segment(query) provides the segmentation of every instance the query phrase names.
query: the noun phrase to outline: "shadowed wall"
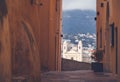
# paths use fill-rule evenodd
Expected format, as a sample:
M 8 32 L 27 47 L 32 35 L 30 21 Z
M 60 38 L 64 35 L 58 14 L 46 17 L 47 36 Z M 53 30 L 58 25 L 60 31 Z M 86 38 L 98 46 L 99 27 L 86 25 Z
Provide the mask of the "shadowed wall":
M 51 1 L 47 0 L 0 0 L 0 81 L 3 82 L 11 82 L 11 79 L 14 80 L 18 77 L 23 77 L 29 82 L 40 82 L 40 77 L 41 71 L 57 71 L 61 69 L 61 65 L 60 46 L 60 38 L 61 32 L 60 21 L 61 16 L 60 12 L 61 6 L 61 1 L 58 0 L 58 2 L 55 0 Z M 60 5 L 55 5 L 58 4 Z

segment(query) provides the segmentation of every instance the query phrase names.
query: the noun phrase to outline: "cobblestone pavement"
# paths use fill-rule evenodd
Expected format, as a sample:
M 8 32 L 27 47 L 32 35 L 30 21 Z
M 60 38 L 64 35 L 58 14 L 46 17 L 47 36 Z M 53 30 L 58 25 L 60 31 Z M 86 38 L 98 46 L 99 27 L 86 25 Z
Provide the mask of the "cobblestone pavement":
M 41 82 L 120 82 L 118 81 L 117 81 L 115 77 L 112 77 L 114 76 L 110 73 L 95 73 L 90 70 L 81 70 L 79 71 L 70 71 L 56 72 L 50 72 L 44 73 L 42 74 L 42 78 Z

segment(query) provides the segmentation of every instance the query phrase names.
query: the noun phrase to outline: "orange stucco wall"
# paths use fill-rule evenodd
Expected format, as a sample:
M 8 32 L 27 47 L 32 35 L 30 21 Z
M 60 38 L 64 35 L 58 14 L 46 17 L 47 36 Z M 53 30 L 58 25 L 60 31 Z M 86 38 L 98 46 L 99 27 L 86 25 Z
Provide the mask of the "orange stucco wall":
M 61 38 L 60 40 L 61 32 L 61 7 L 62 1 L 60 0 L 0 0 L 0 81 L 7 82 L 11 82 L 11 80 L 14 76 L 18 76 L 29 77 L 26 79 L 30 82 L 38 82 L 40 81 L 40 77 L 41 71 L 60 71 L 61 69 L 61 65 L 60 46 Z M 103 62 L 105 71 L 108 71 L 119 76 L 120 76 L 120 65 L 119 67 L 120 61 L 120 40 L 120 33 L 120 27 L 119 29 L 120 24 L 119 21 L 120 13 L 119 8 L 120 0 L 97 0 L 97 30 L 96 28 L 97 34 L 97 49 L 99 50 L 103 50 L 104 52 L 104 57 Z M 114 46 L 110 46 L 110 40 L 111 36 L 110 25 L 113 24 L 114 22 Z M 118 31 L 116 34 L 116 30 Z
M 61 9 L 62 5 L 62 1 L 60 0 L 53 0 L 51 1 L 50 2 L 50 14 L 49 18 L 50 16 L 49 21 L 50 21 L 49 24 L 50 28 L 49 26 L 50 30 L 49 28 L 49 61 L 48 59 L 49 63 L 49 69 L 52 70 L 56 70 L 60 71 L 61 69 L 61 61 L 60 63 L 61 59 L 61 54 L 60 56 L 61 52 L 61 49 L 60 51 L 61 47 L 61 43 L 60 45 L 61 41 L 61 38 L 60 40 L 61 36 L 61 13 L 62 13 Z
M 10 40 L 10 34 L 9 27 L 8 16 L 7 5 L 5 1 L 0 1 L 0 81 L 3 82 L 10 82 L 11 76 L 11 56 L 10 52 L 11 54 L 11 50 L 10 45 L 11 47 Z M 4 6 L 2 6 L 3 3 Z M 4 11 L 3 9 L 4 7 Z
M 61 0 L 34 0 L 0 0 L 0 81 L 6 82 L 10 82 L 10 80 L 14 78 L 12 77 L 22 76 L 26 78 L 30 82 L 40 82 L 40 79 L 41 71 L 60 71 L 61 69 L 61 58 L 60 53 L 61 31 Z
M 120 9 L 119 11 L 120 5 L 119 7 L 120 1 L 118 0 L 97 0 L 97 11 L 100 11 L 100 17 L 97 17 L 97 29 L 98 35 L 97 39 L 98 37 L 97 42 L 98 42 L 97 44 L 97 48 L 100 49 L 99 47 L 101 39 L 100 41 L 99 37 L 100 39 L 100 33 L 99 29 L 101 25 L 102 27 L 103 32 L 102 34 L 103 36 L 102 41 L 102 45 L 104 45 L 103 50 L 105 51 L 104 54 L 104 60 L 103 58 L 104 67 L 105 71 L 111 72 L 116 75 L 120 76 L 120 65 L 119 67 L 120 61 L 120 53 L 119 55 L 120 51 L 120 46 L 119 48 L 120 42 L 119 44 L 120 37 L 119 39 L 120 33 L 119 35 L 120 31 L 120 28 L 119 30 L 120 22 L 119 24 L 120 18 L 119 20 L 120 15 L 119 17 L 120 13 Z M 114 28 L 112 30 L 114 35 L 113 40 L 114 40 L 114 44 L 115 45 L 111 46 L 111 24 L 113 24 L 114 22 Z M 99 4 L 103 3 L 104 3 L 104 7 L 100 8 L 99 5 Z
M 110 40 L 109 35 L 109 30 L 110 32 L 109 27 L 108 23 L 109 23 L 108 19 L 109 21 L 108 14 L 107 8 L 108 10 L 107 6 L 108 8 L 107 4 L 108 6 L 108 2 L 104 0 L 97 0 L 97 13 L 99 12 L 99 15 L 97 14 L 97 23 L 96 21 L 97 25 L 96 23 L 97 27 L 96 25 L 97 31 L 96 29 L 97 35 L 97 49 L 99 50 L 103 50 L 104 51 L 103 54 L 104 56 L 103 61 L 105 65 L 104 66 L 105 68 L 109 68 L 109 63 L 104 61 L 109 61 L 110 57 L 109 56 L 109 46 L 107 45 L 110 45 L 110 41 L 108 40 Z M 100 32 L 101 30 L 101 34 Z M 101 37 L 102 35 L 102 39 Z

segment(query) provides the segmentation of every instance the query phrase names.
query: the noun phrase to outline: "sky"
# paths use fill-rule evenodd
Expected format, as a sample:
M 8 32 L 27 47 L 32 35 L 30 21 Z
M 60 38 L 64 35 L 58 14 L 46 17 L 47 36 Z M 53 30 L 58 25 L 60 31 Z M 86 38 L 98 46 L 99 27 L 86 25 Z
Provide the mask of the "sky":
M 75 9 L 88 10 L 88 9 L 91 10 L 95 10 L 96 12 L 96 0 L 63 0 L 63 10 L 71 10 Z

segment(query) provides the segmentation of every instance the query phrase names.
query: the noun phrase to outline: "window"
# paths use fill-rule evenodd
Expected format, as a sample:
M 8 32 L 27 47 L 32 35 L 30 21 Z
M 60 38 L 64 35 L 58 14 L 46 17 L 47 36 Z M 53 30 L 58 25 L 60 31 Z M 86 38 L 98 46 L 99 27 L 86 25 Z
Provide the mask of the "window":
M 102 48 L 102 29 L 100 29 L 100 48 Z
M 101 7 L 104 7 L 104 3 L 101 3 Z
M 98 44 L 98 31 L 97 33 L 97 46 Z M 97 47 L 98 49 L 98 46 Z
M 33 5 L 33 4 L 42 6 L 43 4 L 42 5 L 41 0 L 30 0 L 31 4 Z
M 34 0 L 30 0 L 30 3 L 33 4 L 34 2 Z
M 113 47 L 114 47 L 114 23 L 110 25 L 110 46 Z
M 71 56 L 71 60 L 74 60 L 73 56 L 72 58 Z
M 66 49 L 65 45 L 64 48 L 65 49 Z
M 98 10 L 97 14 L 99 17 L 100 14 Z
M 117 26 L 115 30 L 116 42 L 116 74 L 118 74 L 118 57 L 119 59 L 118 54 L 118 29 Z
M 106 13 L 106 19 L 108 23 L 110 15 L 109 3 L 110 2 L 107 2 L 107 6 Z

